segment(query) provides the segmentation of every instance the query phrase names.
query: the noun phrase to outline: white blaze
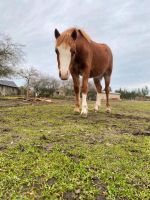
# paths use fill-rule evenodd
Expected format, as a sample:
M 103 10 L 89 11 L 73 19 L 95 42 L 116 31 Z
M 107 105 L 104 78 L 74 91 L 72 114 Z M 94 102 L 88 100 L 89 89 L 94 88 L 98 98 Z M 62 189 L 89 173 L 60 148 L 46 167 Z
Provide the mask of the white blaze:
M 69 74 L 69 66 L 71 61 L 71 57 L 70 46 L 68 46 L 64 44 L 63 44 L 58 47 L 59 55 L 60 65 L 60 69 L 62 76 L 66 76 L 68 71 Z

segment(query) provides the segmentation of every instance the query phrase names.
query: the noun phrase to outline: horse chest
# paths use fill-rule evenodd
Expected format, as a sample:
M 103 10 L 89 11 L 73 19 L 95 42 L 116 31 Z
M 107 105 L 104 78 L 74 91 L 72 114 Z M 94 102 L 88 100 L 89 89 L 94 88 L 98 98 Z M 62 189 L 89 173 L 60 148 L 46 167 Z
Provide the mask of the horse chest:
M 81 69 L 79 69 L 79 75 L 83 76 L 81 75 L 83 75 L 83 70 Z

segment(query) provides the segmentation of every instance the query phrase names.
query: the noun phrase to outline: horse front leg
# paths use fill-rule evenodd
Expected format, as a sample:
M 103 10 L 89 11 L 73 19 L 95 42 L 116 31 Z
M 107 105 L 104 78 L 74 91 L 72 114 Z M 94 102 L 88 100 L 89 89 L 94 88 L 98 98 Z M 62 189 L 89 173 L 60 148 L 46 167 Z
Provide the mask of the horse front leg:
M 74 112 L 80 113 L 80 82 L 79 75 L 72 75 L 74 87 L 75 97 L 75 105 Z
M 81 115 L 87 116 L 88 112 L 87 98 L 88 88 L 88 76 L 86 75 L 84 75 L 82 81 L 82 106 Z

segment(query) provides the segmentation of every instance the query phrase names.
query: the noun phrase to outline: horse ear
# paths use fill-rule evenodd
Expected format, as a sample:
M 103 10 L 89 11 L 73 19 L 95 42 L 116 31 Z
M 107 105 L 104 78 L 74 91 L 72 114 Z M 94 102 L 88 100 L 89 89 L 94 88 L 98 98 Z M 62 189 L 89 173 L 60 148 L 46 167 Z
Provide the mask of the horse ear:
M 74 30 L 71 35 L 71 36 L 73 39 L 74 40 L 78 39 L 77 38 L 77 32 L 78 31 Z
M 55 29 L 54 33 L 55 35 L 56 40 L 60 35 L 59 31 L 56 29 Z
M 78 31 L 82 36 L 83 36 L 82 32 L 79 28 Z

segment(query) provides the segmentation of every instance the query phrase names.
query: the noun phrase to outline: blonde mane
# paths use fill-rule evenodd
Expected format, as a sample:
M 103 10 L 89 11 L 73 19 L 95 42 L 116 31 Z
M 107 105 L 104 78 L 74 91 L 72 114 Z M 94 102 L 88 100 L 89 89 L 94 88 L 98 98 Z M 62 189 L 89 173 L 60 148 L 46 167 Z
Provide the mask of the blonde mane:
M 78 30 L 85 39 L 89 42 L 91 41 L 91 39 L 89 35 L 82 29 L 78 29 Z
M 68 29 L 65 31 L 61 33 L 60 37 L 58 37 L 57 41 L 56 39 L 56 44 L 58 47 L 61 43 L 65 43 L 67 45 L 74 46 L 75 44 L 74 40 L 71 38 L 71 35 L 74 30 L 76 30 L 77 34 L 81 33 L 80 34 L 89 42 L 91 41 L 91 39 L 89 35 L 82 29 L 73 28 L 69 28 L 71 29 Z

